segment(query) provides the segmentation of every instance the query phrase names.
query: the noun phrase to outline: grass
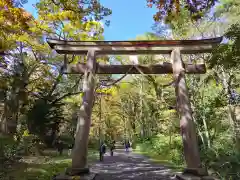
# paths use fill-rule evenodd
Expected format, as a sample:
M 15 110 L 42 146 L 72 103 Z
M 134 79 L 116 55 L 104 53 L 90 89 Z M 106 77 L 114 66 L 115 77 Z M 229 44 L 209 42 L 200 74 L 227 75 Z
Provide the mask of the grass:
M 53 151 L 49 150 L 48 151 L 44 151 L 44 156 L 31 156 L 23 157 L 23 158 L 19 163 L 15 164 L 7 174 L 8 174 L 4 179 L 0 178 L 2 180 L 51 180 L 53 176 L 57 174 L 65 171 L 65 169 L 71 165 L 71 158 L 67 155 L 67 151 L 64 151 L 63 155 L 59 156 L 56 151 L 52 150 Z M 89 150 L 88 157 L 88 159 L 90 163 L 97 159 L 98 156 L 97 152 L 93 150 Z
M 144 150 L 138 146 L 137 145 L 135 149 L 133 149 L 134 153 L 142 155 L 148 158 L 149 158 L 149 160 L 155 163 L 162 164 L 169 167 L 170 168 L 175 171 L 181 171 L 185 168 L 184 167 L 183 165 L 178 165 L 174 164 L 171 160 L 165 159 L 164 157 L 157 154 L 153 152 L 148 150 Z

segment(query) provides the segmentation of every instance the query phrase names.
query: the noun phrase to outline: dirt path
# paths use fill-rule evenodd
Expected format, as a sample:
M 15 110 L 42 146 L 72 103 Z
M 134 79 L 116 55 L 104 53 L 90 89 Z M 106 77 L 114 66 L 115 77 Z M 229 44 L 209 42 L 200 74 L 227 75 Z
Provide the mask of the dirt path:
M 113 157 L 109 156 L 109 152 L 105 155 L 104 160 L 103 162 L 97 162 L 96 164 L 92 165 L 91 166 L 91 171 L 95 173 L 97 173 L 96 180 L 132 180 L 130 179 L 139 180 L 166 180 L 175 179 L 173 174 L 170 169 L 163 165 L 156 164 L 152 162 L 151 162 L 145 157 L 130 152 L 128 153 L 124 152 L 124 150 L 116 150 Z

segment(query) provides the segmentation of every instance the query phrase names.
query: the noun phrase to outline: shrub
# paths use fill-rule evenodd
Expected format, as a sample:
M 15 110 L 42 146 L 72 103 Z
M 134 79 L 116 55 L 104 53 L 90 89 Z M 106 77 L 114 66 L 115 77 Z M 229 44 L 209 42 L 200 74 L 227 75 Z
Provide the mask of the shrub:
M 17 146 L 18 148 L 17 142 L 13 139 L 9 137 L 0 137 L 0 157 L 2 161 L 2 162 L 13 161 L 15 160 L 17 153 Z
M 230 137 L 223 133 L 219 134 L 215 139 L 210 149 L 202 149 L 201 152 L 201 159 L 202 159 L 205 166 L 209 169 L 213 171 L 215 175 L 216 175 L 221 179 L 227 179 L 236 180 L 240 179 L 240 152 L 238 152 L 236 148 L 234 143 Z
M 17 147 L 18 147 L 16 142 L 13 138 L 7 137 L 0 137 L 0 170 L 0 177 L 3 177 L 6 172 L 7 174 L 7 171 L 9 167 L 13 162 L 17 160 Z
M 24 130 L 22 134 L 19 137 L 18 149 L 18 153 L 24 155 L 42 155 L 42 150 L 43 150 L 45 146 L 43 142 L 41 142 L 39 138 L 36 135 L 30 134 L 28 130 Z
M 181 165 L 184 162 L 182 150 L 182 141 L 181 136 L 173 135 L 170 140 L 170 136 L 166 136 L 162 134 L 158 134 L 158 135 L 148 140 L 144 140 L 143 142 L 139 144 L 139 147 L 140 151 L 147 152 L 149 152 L 149 154 L 154 154 L 152 155 L 157 156 L 162 160 L 164 160 L 169 161 L 177 165 Z

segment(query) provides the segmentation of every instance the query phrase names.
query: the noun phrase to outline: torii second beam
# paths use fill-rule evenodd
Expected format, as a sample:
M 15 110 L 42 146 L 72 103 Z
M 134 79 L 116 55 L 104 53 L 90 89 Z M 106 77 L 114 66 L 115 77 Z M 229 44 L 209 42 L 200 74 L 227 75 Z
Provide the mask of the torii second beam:
M 127 74 L 125 73 L 134 74 L 171 74 L 173 73 L 172 64 L 170 63 L 166 63 L 166 62 L 162 64 L 143 66 L 145 65 L 109 65 L 97 64 L 95 72 L 97 74 Z M 187 74 L 202 74 L 206 73 L 206 69 L 205 64 L 185 64 L 185 70 Z M 82 63 L 79 63 L 75 65 L 68 65 L 67 71 L 64 73 L 69 74 L 84 74 L 84 73 L 86 69 L 86 64 Z

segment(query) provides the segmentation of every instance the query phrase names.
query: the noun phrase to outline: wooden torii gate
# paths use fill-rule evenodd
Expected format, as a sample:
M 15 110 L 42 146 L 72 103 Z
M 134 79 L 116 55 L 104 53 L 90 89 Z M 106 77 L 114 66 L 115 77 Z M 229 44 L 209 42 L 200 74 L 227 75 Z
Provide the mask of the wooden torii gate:
M 51 48 L 55 49 L 57 53 L 64 54 L 87 55 L 87 60 L 86 64 L 80 63 L 76 65 L 69 65 L 66 72 L 72 74 L 84 74 L 83 91 L 83 104 L 80 110 L 79 119 L 79 125 L 75 141 L 75 145 L 72 154 L 72 173 L 81 169 L 86 168 L 87 162 L 87 154 L 88 138 L 90 129 L 94 92 L 94 79 L 95 74 L 142 74 L 174 74 L 175 89 L 177 100 L 177 109 L 181 117 L 180 122 L 180 126 L 183 143 L 185 157 L 187 168 L 192 169 L 197 169 L 201 170 L 201 163 L 198 146 L 196 133 L 192 116 L 192 112 L 185 78 L 185 73 L 190 74 L 204 74 L 206 70 L 205 64 L 184 64 L 181 57 L 181 54 L 211 53 L 212 49 L 222 41 L 222 37 L 199 40 L 165 40 L 143 41 L 68 41 L 52 39 L 48 39 L 47 41 Z M 109 55 L 111 54 L 126 55 L 153 54 L 171 54 L 171 63 L 166 63 L 148 66 L 138 65 L 101 65 L 96 62 L 96 55 Z

